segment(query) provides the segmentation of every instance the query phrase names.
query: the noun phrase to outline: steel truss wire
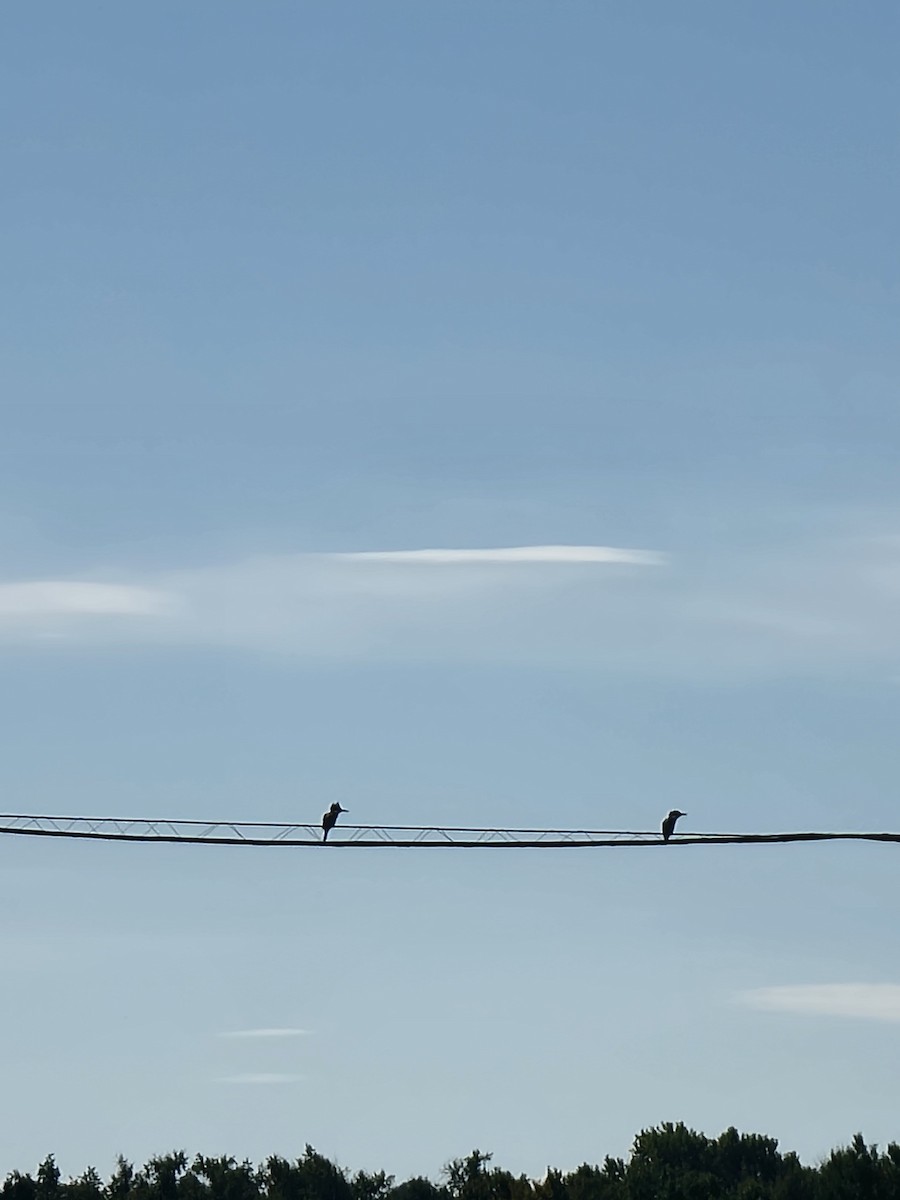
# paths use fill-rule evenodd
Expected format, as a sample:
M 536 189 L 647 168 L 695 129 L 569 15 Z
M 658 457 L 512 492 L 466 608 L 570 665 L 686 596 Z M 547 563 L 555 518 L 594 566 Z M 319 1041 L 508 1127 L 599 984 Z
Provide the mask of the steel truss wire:
M 320 825 L 246 822 L 212 822 L 150 818 L 79 817 L 18 814 L 0 814 L 0 834 L 111 841 L 264 846 L 323 846 Z M 384 826 L 347 826 L 335 827 L 326 848 L 375 847 L 540 848 L 665 846 L 658 831 L 635 831 Z M 791 843 L 798 842 L 843 841 L 900 842 L 900 833 L 826 832 L 791 832 L 766 834 L 680 833 L 672 837 L 669 846 Z

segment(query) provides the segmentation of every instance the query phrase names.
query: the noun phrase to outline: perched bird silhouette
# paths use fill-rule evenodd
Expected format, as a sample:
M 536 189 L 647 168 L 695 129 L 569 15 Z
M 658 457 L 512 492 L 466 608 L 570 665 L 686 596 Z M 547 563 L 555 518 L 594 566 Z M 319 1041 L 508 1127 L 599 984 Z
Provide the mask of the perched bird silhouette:
M 662 823 L 662 835 L 664 842 L 668 842 L 674 831 L 676 822 L 679 818 L 688 815 L 676 809 L 669 812 Z
M 322 819 L 323 837 L 323 843 L 327 841 L 328 834 L 335 825 L 337 821 L 339 814 L 348 810 L 342 808 L 340 803 L 333 803 L 330 807 L 329 811 L 324 814 Z

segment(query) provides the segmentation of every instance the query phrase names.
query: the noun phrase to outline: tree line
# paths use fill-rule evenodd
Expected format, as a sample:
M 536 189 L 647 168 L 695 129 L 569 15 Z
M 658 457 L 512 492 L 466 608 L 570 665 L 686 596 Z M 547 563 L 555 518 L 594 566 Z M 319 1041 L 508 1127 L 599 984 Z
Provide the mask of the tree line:
M 815 1166 L 803 1165 L 794 1152 L 780 1153 L 776 1139 L 759 1134 L 742 1134 L 732 1127 L 714 1139 L 679 1124 L 666 1124 L 640 1132 L 627 1159 L 606 1156 L 601 1166 L 586 1164 L 566 1173 L 549 1167 L 543 1179 L 533 1180 L 492 1165 L 492 1156 L 478 1150 L 447 1163 L 438 1182 L 419 1176 L 400 1182 L 384 1172 L 348 1172 L 307 1145 L 302 1156 L 292 1161 L 274 1155 L 258 1166 L 229 1157 L 188 1156 L 183 1150 L 153 1158 L 138 1170 L 121 1156 L 112 1175 L 105 1182 L 92 1166 L 79 1176 L 64 1180 L 52 1154 L 39 1165 L 34 1175 L 10 1171 L 1 1187 L 3 1200 L 900 1200 L 900 1145 L 891 1142 L 882 1152 L 859 1134 Z

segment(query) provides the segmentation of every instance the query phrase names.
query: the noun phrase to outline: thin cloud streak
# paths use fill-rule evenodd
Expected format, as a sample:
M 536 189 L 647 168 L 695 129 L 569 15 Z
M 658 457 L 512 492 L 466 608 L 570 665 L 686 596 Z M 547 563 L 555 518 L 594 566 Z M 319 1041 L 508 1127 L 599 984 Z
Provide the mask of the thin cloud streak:
M 537 545 L 529 546 L 477 549 L 429 549 L 338 553 L 329 556 L 342 561 L 424 565 L 538 564 L 557 565 L 594 563 L 645 566 L 661 566 L 668 560 L 661 552 L 592 545 Z
M 162 616 L 172 612 L 176 606 L 176 597 L 166 591 L 140 586 L 71 580 L 67 581 L 47 580 L 0 584 L 0 618 L 84 615 L 101 616 Z
M 301 1074 L 273 1073 L 248 1073 L 218 1078 L 217 1083 L 235 1085 L 251 1085 L 255 1086 L 266 1085 L 282 1085 L 295 1083 L 303 1080 L 305 1076 Z
M 743 1005 L 763 1011 L 787 1013 L 805 1016 L 828 1016 L 892 1022 L 900 1022 L 900 985 L 880 983 L 847 983 L 765 987 L 739 993 L 735 999 Z
M 87 581 L 0 584 L 0 646 L 21 642 L 209 647 L 330 662 L 462 662 L 573 665 L 675 677 L 738 679 L 816 675 L 853 670 L 891 679 L 900 674 L 900 540 L 866 535 L 810 538 L 765 552 L 728 548 L 715 559 L 682 556 L 673 563 L 661 552 L 610 547 L 521 546 L 487 550 L 401 550 L 267 555 L 104 583 Z
M 305 1029 L 292 1027 L 274 1027 L 268 1028 L 264 1027 L 242 1030 L 223 1032 L 219 1036 L 232 1039 L 239 1038 L 289 1038 L 305 1036 L 310 1036 L 311 1031 Z
M 556 658 L 572 653 L 567 613 L 586 604 L 626 604 L 630 589 L 657 584 L 666 574 L 639 569 L 665 561 L 657 552 L 596 546 L 528 546 L 486 550 L 369 551 L 352 554 L 313 553 L 264 556 L 191 569 L 158 572 L 143 579 L 111 584 L 85 581 L 8 583 L 0 594 L 7 613 L 17 613 L 19 620 L 0 620 L 0 641 L 85 641 L 171 645 L 202 645 L 343 661 L 383 659 L 424 661 L 448 656 L 513 660 L 523 655 Z M 94 613 L 89 621 L 72 618 L 72 613 Z M 590 630 L 598 629 L 595 609 Z

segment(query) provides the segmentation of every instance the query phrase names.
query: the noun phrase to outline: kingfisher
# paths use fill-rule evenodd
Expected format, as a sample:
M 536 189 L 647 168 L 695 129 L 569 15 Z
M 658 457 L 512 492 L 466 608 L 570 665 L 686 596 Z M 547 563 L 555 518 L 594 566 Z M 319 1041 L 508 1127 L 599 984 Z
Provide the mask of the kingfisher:
M 342 808 L 340 804 L 336 802 L 331 805 L 329 811 L 324 814 L 322 819 L 323 837 L 323 843 L 327 841 L 328 834 L 335 825 L 337 821 L 339 814 L 348 810 Z
M 681 817 L 689 815 L 676 809 L 670 811 L 662 823 L 662 835 L 664 842 L 668 842 L 674 831 L 677 820 Z

